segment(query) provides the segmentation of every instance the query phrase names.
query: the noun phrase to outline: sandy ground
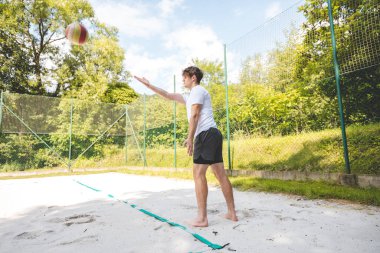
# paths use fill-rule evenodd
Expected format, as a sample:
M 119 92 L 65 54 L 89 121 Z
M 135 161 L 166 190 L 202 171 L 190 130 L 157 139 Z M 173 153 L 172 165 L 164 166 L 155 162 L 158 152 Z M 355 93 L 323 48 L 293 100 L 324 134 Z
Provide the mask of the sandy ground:
M 11 180 L 0 180 L 0 252 L 145 252 L 277 252 L 380 252 L 380 208 L 352 204 L 305 200 L 299 197 L 253 192 L 240 192 L 235 190 L 236 204 L 240 221 L 234 223 L 221 217 L 226 209 L 222 193 L 217 187 L 210 187 L 208 204 L 209 228 L 192 228 L 185 222 L 196 215 L 196 200 L 192 181 L 170 179 L 114 173 L 92 175 Z M 213 250 L 203 243 L 195 239 L 192 234 L 142 213 L 139 207 L 169 220 L 183 225 L 213 243 L 221 245 L 230 244 L 220 250 Z M 97 192 L 78 184 L 74 179 L 102 191 Z M 116 198 L 111 198 L 106 194 L 111 194 Z M 136 209 L 129 205 L 135 203 Z

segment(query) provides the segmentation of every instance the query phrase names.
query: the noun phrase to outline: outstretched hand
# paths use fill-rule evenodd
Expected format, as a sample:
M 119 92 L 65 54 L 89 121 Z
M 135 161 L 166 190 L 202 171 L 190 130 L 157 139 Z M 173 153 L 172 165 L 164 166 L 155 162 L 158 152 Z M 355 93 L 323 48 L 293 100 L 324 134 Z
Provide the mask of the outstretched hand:
M 146 86 L 149 87 L 151 85 L 149 81 L 144 77 L 141 78 L 141 77 L 134 76 L 135 79 L 142 83 Z

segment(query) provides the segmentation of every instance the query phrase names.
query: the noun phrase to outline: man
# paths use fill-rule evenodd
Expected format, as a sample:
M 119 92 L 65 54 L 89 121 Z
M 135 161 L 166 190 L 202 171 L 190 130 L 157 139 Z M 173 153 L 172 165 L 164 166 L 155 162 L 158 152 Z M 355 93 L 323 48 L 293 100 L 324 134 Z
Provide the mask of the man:
M 222 153 L 223 136 L 217 128 L 214 120 L 210 95 L 206 89 L 200 86 L 200 82 L 203 77 L 202 71 L 196 67 L 192 66 L 183 70 L 182 74 L 184 87 L 190 89 L 190 93 L 187 97 L 177 93 L 169 93 L 153 85 L 145 78 L 134 77 L 139 81 L 156 93 L 167 99 L 172 100 L 186 105 L 189 127 L 188 136 L 185 142 L 189 156 L 193 155 L 193 173 L 198 209 L 198 214 L 196 219 L 189 223 L 195 227 L 208 227 L 207 208 L 207 203 L 208 187 L 206 177 L 207 168 L 211 166 L 213 172 L 219 182 L 227 204 L 228 211 L 224 218 L 234 221 L 238 220 L 235 209 L 232 186 L 225 172 Z

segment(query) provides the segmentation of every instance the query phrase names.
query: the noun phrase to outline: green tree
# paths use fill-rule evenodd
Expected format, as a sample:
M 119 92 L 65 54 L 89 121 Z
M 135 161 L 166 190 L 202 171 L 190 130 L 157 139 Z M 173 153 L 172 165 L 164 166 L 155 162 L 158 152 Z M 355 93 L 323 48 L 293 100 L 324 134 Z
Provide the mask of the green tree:
M 65 0 L 61 1 L 45 0 L 26 1 L 20 0 L 13 1 L 5 0 L 1 5 L 0 25 L 1 47 L 3 50 L 8 44 L 18 51 L 13 53 L 13 57 L 7 57 L 7 54 L 2 53 L 0 65 L 3 61 L 7 63 L 8 68 L 1 68 L 2 73 L 6 73 L 9 69 L 15 72 L 26 71 L 23 73 L 17 73 L 18 77 L 27 82 L 16 84 L 17 78 L 10 78 L 10 80 L 1 80 L 2 83 L 9 82 L 4 85 L 3 90 L 7 87 L 14 91 L 14 84 L 24 86 L 18 90 L 23 92 L 33 94 L 59 94 L 59 87 L 54 88 L 54 84 L 49 78 L 52 66 L 57 65 L 61 58 L 60 51 L 60 43 L 64 38 L 64 30 L 66 26 L 73 21 L 80 21 L 87 18 L 92 18 L 94 14 L 92 7 L 87 1 L 71 1 Z
M 12 5 L 6 2 L 2 2 L 0 5 L 0 90 L 7 90 L 12 92 L 27 93 L 29 89 L 24 84 L 28 83 L 29 75 L 33 71 L 33 67 L 30 63 L 32 62 L 32 54 L 31 50 L 26 49 L 22 39 L 15 35 L 18 33 L 19 27 L 23 27 L 25 22 L 23 14 L 18 7 L 19 4 Z
M 223 85 L 224 81 L 224 75 L 223 66 L 222 62 L 218 61 L 219 60 L 212 61 L 205 59 L 201 60 L 197 58 L 198 59 L 193 59 L 193 64 L 198 67 L 204 72 L 204 76 L 202 80 L 202 84 L 206 86 L 219 85 Z
M 59 1 L 51 0 L 3 0 L 0 5 L 0 89 L 14 92 L 54 96 L 67 96 L 98 101 L 123 103 L 131 101 L 138 96 L 129 89 L 128 83 L 129 73 L 123 68 L 124 52 L 117 41 L 117 29 L 101 23 L 95 18 L 93 8 L 87 0 L 63 0 Z M 69 42 L 64 38 L 64 30 L 71 22 L 83 22 L 90 32 L 90 40 L 85 46 L 69 46 Z
M 289 30 L 284 31 L 285 38 L 285 42 L 281 43 L 276 43 L 276 48 L 269 52 L 268 67 L 268 71 L 266 80 L 269 85 L 278 91 L 285 92 L 290 89 L 294 89 L 294 84 L 296 80 L 296 76 L 295 76 L 297 56 L 302 47 L 300 43 L 300 36 L 299 32 L 293 24 Z
M 94 17 L 94 12 L 89 2 L 85 0 L 5 0 L 0 2 L 0 90 L 20 93 L 71 98 L 77 98 L 90 101 L 83 101 L 75 100 L 74 104 L 73 135 L 73 152 L 77 154 L 87 147 L 121 115 L 126 111 L 124 106 L 100 104 L 96 102 L 129 103 L 136 99 L 137 95 L 128 85 L 129 73 L 123 68 L 124 52 L 120 46 L 117 37 L 117 29 L 101 23 Z M 48 129 L 47 133 L 55 133 L 55 135 L 44 136 L 45 141 L 52 145 L 63 157 L 67 157 L 68 147 L 71 99 L 62 99 L 53 106 L 44 98 L 35 96 L 25 101 L 25 97 L 16 96 L 14 101 L 7 100 L 8 106 L 12 108 L 23 110 L 29 113 L 24 119 L 36 133 Z M 70 45 L 64 36 L 65 27 L 72 22 L 81 22 L 86 26 L 90 34 L 90 40 L 83 46 Z M 11 154 L 17 154 L 19 147 L 28 146 L 46 151 L 44 145 L 37 145 L 28 138 L 20 138 L 17 145 L 16 138 L 1 138 L 8 149 L 1 150 L 0 154 L 0 160 L 9 163 L 9 159 L 5 159 L 1 157 L 15 157 Z M 41 153 L 41 157 L 31 158 L 28 163 L 38 167 L 51 163 L 45 153 Z M 85 155 L 90 156 L 102 156 L 102 148 L 96 145 Z M 115 126 L 110 134 L 120 134 L 120 128 L 124 131 L 125 121 Z M 38 104 L 28 103 L 34 99 L 38 99 Z M 34 114 L 36 108 L 43 108 L 39 113 Z M 108 138 L 103 143 L 111 143 L 112 139 Z
M 66 96 L 97 101 L 119 103 L 130 103 L 139 96 L 128 86 L 129 73 L 125 71 L 123 63 L 124 59 L 124 50 L 118 44 L 117 33 L 117 29 L 113 27 L 107 27 L 101 23 L 95 22 L 99 28 L 97 31 L 92 34 L 91 41 L 88 45 L 80 47 L 74 46 L 69 54 L 66 55 L 62 63 L 57 71 L 57 82 L 59 86 L 63 87 L 63 94 Z
M 244 85 L 249 84 L 263 84 L 265 81 L 267 77 L 267 73 L 265 71 L 262 56 L 261 54 L 256 54 L 252 57 L 251 55 L 247 57 L 242 65 L 242 70 L 240 74 L 240 84 Z

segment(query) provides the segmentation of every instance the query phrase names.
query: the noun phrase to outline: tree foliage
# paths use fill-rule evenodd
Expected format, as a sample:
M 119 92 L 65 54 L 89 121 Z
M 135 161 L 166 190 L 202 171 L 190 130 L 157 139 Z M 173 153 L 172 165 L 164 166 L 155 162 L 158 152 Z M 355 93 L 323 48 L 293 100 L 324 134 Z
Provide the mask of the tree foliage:
M 333 18 L 337 43 L 337 51 L 341 74 L 341 90 L 347 123 L 375 121 L 379 119 L 380 113 L 380 57 L 380 23 L 379 4 L 377 0 L 346 1 L 342 0 L 332 1 Z M 306 18 L 303 28 L 306 34 L 303 45 L 298 57 L 297 74 L 298 81 L 304 90 L 326 96 L 332 100 L 337 95 L 333 69 L 331 35 L 327 7 L 324 0 L 308 0 L 300 9 Z
M 99 22 L 94 15 L 94 11 L 87 0 L 63 0 L 59 1 L 51 0 L 4 0 L 0 5 L 0 90 L 21 93 L 54 96 L 65 96 L 98 101 L 123 103 L 131 101 L 138 96 L 129 87 L 127 82 L 129 75 L 123 66 L 124 56 L 124 51 L 118 43 L 116 28 L 108 26 Z M 64 30 L 71 22 L 83 22 L 90 33 L 90 41 L 84 46 L 71 46 L 64 36 Z

